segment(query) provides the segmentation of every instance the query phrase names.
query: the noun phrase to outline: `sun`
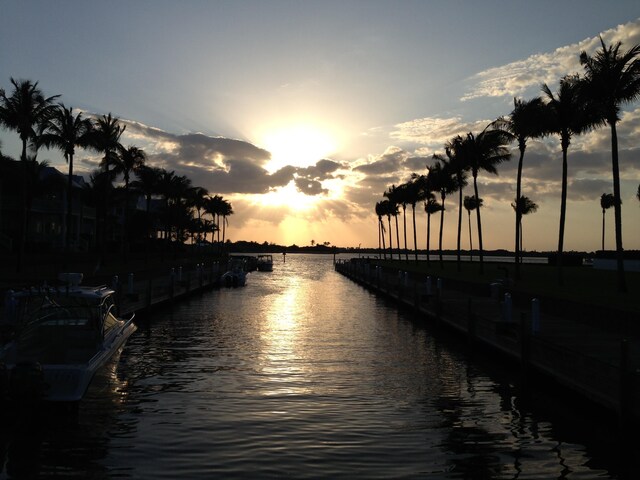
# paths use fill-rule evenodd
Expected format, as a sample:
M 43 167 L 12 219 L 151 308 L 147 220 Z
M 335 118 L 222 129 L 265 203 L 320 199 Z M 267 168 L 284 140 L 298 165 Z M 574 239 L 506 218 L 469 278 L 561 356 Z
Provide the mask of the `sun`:
M 271 153 L 271 159 L 265 167 L 271 174 L 284 166 L 306 167 L 312 165 L 335 152 L 339 146 L 335 136 L 327 129 L 311 124 L 302 123 L 293 125 L 279 127 L 269 130 L 263 134 L 261 145 Z

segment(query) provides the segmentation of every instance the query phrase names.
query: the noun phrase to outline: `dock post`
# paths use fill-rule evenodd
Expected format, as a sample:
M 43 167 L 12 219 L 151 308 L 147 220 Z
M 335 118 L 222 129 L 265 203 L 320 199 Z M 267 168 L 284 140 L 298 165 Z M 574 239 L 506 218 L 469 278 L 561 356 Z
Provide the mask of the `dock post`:
M 529 342 L 530 338 L 529 333 L 528 323 L 526 313 L 522 312 L 520 322 L 520 349 L 521 371 L 521 375 L 524 383 L 526 382 L 530 360 L 530 346 Z
M 505 293 L 504 296 L 504 300 L 503 307 L 504 311 L 503 313 L 505 322 L 511 322 L 512 320 L 512 301 L 510 293 Z
M 536 298 L 531 299 L 531 331 L 534 336 L 539 333 L 541 328 L 540 319 L 540 301 Z
M 178 281 L 181 282 L 182 280 L 182 266 L 178 267 Z

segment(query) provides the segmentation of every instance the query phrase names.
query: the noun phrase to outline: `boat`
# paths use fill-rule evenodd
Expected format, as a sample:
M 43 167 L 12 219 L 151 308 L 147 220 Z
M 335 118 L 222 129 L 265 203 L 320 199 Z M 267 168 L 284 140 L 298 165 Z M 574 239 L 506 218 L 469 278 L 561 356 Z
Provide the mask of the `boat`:
M 134 313 L 126 320 L 118 317 L 114 290 L 106 286 L 80 286 L 82 274 L 61 274 L 60 279 L 67 282 L 65 286 L 30 288 L 9 294 L 5 300 L 5 323 L 12 323 L 14 332 L 11 339 L 0 348 L 0 364 L 4 364 L 4 384 L 8 385 L 6 395 L 11 401 L 42 400 L 54 402 L 79 402 L 84 395 L 96 372 L 103 366 L 118 356 L 126 342 L 138 327 L 133 323 Z
M 228 287 L 237 287 L 246 285 L 246 280 L 247 274 L 245 268 L 245 263 L 244 259 L 231 257 L 229 265 L 229 269 L 221 277 L 221 285 Z
M 264 254 L 262 255 L 258 255 L 257 260 L 257 270 L 260 271 L 273 271 L 273 260 L 272 255 L 268 254 Z

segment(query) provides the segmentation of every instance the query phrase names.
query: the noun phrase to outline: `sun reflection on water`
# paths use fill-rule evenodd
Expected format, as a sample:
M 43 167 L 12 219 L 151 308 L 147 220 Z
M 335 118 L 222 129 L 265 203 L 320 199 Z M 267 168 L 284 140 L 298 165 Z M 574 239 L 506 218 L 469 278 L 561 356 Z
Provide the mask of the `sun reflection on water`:
M 287 286 L 269 304 L 268 309 L 265 313 L 265 323 L 261 332 L 261 337 L 263 344 L 260 362 L 262 368 L 264 395 L 268 396 L 308 394 L 310 391 L 306 377 L 309 372 L 304 357 L 304 347 L 302 337 L 305 299 L 306 293 L 304 288 L 291 279 L 287 279 Z

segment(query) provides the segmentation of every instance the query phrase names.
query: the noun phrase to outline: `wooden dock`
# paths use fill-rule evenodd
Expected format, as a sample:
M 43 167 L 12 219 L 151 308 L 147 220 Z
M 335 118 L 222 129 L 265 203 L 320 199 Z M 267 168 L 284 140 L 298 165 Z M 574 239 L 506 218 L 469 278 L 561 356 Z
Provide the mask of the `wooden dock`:
M 120 315 L 126 317 L 134 313 L 139 314 L 197 293 L 220 286 L 220 277 L 226 270 L 226 263 L 211 262 L 188 266 L 168 269 L 165 275 L 157 275 L 151 278 L 139 280 L 132 274 L 126 274 L 122 276 L 114 276 L 110 286 L 116 290 Z
M 448 326 L 465 336 L 469 343 L 489 348 L 520 366 L 523 373 L 536 372 L 619 415 L 621 424 L 640 421 L 640 338 L 636 335 L 626 335 L 555 316 L 536 300 L 532 298 L 528 309 L 516 307 L 500 284 L 493 284 L 488 290 L 490 295 L 465 292 L 448 288 L 445 280 L 417 275 L 397 270 L 385 269 L 365 259 L 336 262 L 337 271 L 367 288 L 417 312 L 423 319 Z

